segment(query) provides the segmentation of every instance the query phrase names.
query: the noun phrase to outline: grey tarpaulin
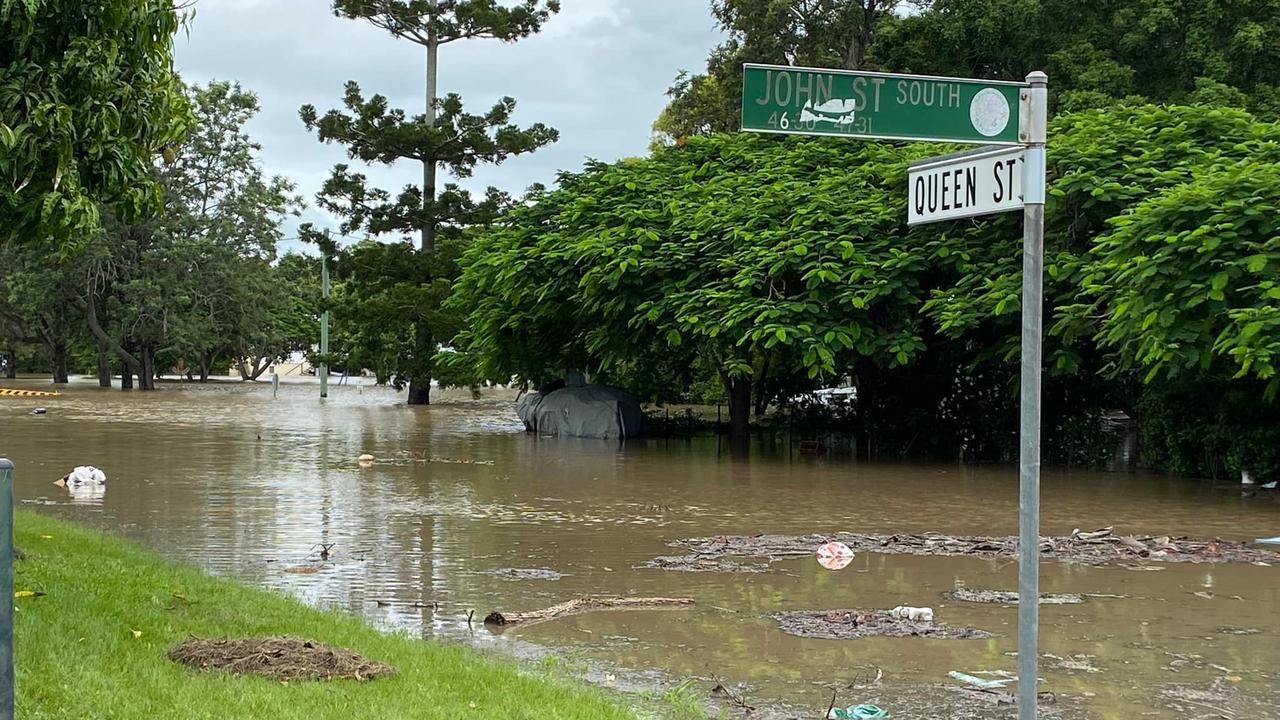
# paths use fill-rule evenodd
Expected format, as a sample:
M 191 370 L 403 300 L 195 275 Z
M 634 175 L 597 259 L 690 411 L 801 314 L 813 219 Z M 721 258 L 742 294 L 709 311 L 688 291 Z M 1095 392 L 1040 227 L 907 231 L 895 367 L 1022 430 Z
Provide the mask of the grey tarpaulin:
M 643 414 L 639 403 L 633 396 L 618 388 L 600 385 L 564 386 L 545 395 L 535 392 L 523 396 L 517 404 L 516 411 L 528 431 L 546 435 L 559 435 L 589 438 L 618 439 L 641 436 L 643 431 Z

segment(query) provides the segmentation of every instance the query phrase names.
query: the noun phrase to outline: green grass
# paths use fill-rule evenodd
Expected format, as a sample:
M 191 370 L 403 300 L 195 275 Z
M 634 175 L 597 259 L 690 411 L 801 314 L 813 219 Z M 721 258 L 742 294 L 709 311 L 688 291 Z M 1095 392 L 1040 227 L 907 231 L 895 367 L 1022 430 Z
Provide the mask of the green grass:
M 622 720 L 636 715 L 601 691 L 568 680 L 555 681 L 465 648 L 378 632 L 351 616 L 313 609 L 283 595 L 211 577 L 195 569 L 169 562 L 130 542 L 38 515 L 17 513 L 16 542 L 29 556 L 15 563 L 15 590 L 43 592 L 45 596 L 16 598 L 15 631 L 18 717 L 26 719 L 103 718 L 263 719 L 270 720 L 379 719 Z M 347 648 L 399 668 L 399 676 L 364 683 L 349 681 L 284 684 L 264 679 L 189 670 L 166 659 L 165 651 L 191 634 L 203 637 L 285 635 L 304 637 Z

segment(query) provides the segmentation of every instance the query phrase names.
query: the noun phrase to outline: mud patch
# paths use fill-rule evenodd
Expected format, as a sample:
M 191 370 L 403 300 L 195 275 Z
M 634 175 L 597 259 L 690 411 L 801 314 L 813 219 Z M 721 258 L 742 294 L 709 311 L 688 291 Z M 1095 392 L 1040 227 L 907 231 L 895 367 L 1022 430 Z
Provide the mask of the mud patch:
M 552 581 L 561 579 L 564 574 L 545 568 L 503 568 L 488 571 L 487 574 L 497 577 L 514 580 L 535 580 Z
M 801 637 L 829 639 L 854 639 L 868 637 L 925 637 L 939 639 L 983 639 L 993 637 L 992 633 L 975 628 L 961 627 L 950 627 L 940 623 L 917 621 L 891 617 L 883 610 L 844 609 L 840 610 L 783 612 L 772 615 L 783 632 Z
M 833 539 L 842 542 L 856 552 L 892 554 L 985 557 L 1016 557 L 1019 539 L 1014 536 L 952 536 L 935 533 L 915 534 L 865 534 L 841 532 L 831 535 L 771 535 L 703 537 L 675 541 L 670 545 L 688 550 L 688 556 L 669 556 L 651 562 L 649 566 L 685 570 L 702 567 L 728 557 L 747 557 L 779 559 L 812 555 L 818 546 Z M 1163 569 L 1153 565 L 1134 565 L 1133 561 L 1207 563 L 1275 561 L 1280 558 L 1275 552 L 1254 547 L 1245 542 L 1152 536 L 1123 536 L 1114 534 L 1110 528 L 1089 532 L 1073 532 L 1070 536 L 1041 537 L 1040 545 L 1044 558 L 1090 565 L 1123 563 L 1135 569 Z
M 166 653 L 171 660 L 195 669 L 222 671 L 236 676 L 255 675 L 281 681 L 352 679 L 362 681 L 394 675 L 398 672 L 395 667 L 367 659 L 351 651 L 300 638 L 278 637 L 236 639 L 210 639 L 191 637 Z
M 1017 605 L 1019 601 L 1018 593 L 1014 592 L 986 590 L 963 588 L 957 588 L 951 591 L 942 592 L 942 596 L 947 599 L 973 603 Z M 1071 604 L 1079 604 L 1084 602 L 1084 596 L 1075 594 L 1046 594 L 1040 594 L 1040 605 Z

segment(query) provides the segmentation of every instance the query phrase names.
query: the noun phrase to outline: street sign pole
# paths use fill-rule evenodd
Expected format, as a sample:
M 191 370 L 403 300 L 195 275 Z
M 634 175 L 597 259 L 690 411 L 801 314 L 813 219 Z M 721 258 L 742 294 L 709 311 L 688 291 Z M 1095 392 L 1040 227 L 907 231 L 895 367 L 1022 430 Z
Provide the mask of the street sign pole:
M 15 711 L 15 679 L 13 645 L 14 594 L 13 563 L 13 482 L 14 466 L 9 459 L 0 457 L 0 598 L 4 598 L 0 607 L 0 720 L 13 720 Z
M 1026 76 L 1029 87 L 1021 92 L 1023 125 L 1018 135 L 1026 148 L 1023 166 L 1024 232 L 1021 345 L 1019 555 L 1018 692 L 1018 720 L 1035 720 L 1037 713 L 1037 689 L 1039 590 L 1040 450 L 1043 304 L 1044 218 L 1046 174 L 1045 147 L 1047 139 L 1047 74 L 1037 71 Z
M 321 345 L 320 349 L 321 355 L 325 358 L 318 368 L 318 372 L 320 383 L 320 397 L 323 399 L 328 397 L 328 381 L 329 367 L 327 363 L 327 358 L 329 350 L 329 327 L 330 315 L 327 304 L 330 293 L 330 282 L 327 264 L 327 250 L 322 255 L 322 297 L 326 305 L 321 318 Z

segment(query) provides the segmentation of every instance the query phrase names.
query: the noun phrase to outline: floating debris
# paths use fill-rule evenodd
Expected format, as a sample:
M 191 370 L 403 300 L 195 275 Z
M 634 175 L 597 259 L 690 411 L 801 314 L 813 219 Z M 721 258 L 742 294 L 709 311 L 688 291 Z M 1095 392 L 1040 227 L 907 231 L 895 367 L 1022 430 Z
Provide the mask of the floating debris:
M 695 556 L 659 556 L 637 567 L 651 569 L 661 569 L 685 572 L 722 572 L 745 573 L 763 573 L 769 570 L 769 563 L 745 563 L 723 558 L 711 558 Z
M 993 637 L 992 633 L 975 628 L 947 626 L 941 623 L 925 621 L 915 621 L 890 615 L 886 610 L 841 609 L 837 610 L 783 612 L 772 615 L 783 632 L 801 637 L 829 639 L 852 639 L 868 637 L 926 637 L 938 639 L 983 639 Z
M 519 613 L 503 613 L 494 611 L 484 618 L 484 624 L 501 627 L 519 624 L 545 621 L 561 617 L 599 610 L 646 609 L 676 607 L 688 607 L 695 604 L 691 598 L 666 598 L 658 597 L 646 598 L 577 598 L 541 610 Z
M 487 571 L 487 574 L 507 579 L 516 580 L 539 580 L 552 581 L 561 579 L 565 575 L 549 569 L 541 568 L 501 568 Z
M 942 596 L 947 599 L 973 603 L 1016 605 L 1020 602 L 1016 592 L 973 589 L 958 587 L 951 591 L 942 592 Z M 1039 602 L 1043 605 L 1072 604 L 1080 604 L 1084 602 L 1084 596 L 1076 594 L 1059 594 L 1041 593 Z
M 811 555 L 814 548 L 833 539 L 842 542 L 854 551 L 887 554 L 989 557 L 1016 557 L 1018 542 L 1017 536 L 953 536 L 936 533 L 914 534 L 866 534 L 841 532 L 833 535 L 798 535 L 715 536 L 680 540 L 670 544 L 690 551 L 688 556 L 664 556 L 646 566 L 672 570 L 698 570 L 720 558 L 735 556 L 778 559 Z M 1069 536 L 1041 538 L 1040 547 L 1045 558 L 1090 565 L 1120 562 L 1120 567 L 1136 570 L 1163 569 L 1154 565 L 1132 564 L 1134 560 L 1165 563 L 1178 562 L 1201 563 L 1248 562 L 1276 560 L 1280 555 L 1243 542 L 1147 536 L 1116 536 L 1110 528 L 1085 533 L 1075 531 Z

